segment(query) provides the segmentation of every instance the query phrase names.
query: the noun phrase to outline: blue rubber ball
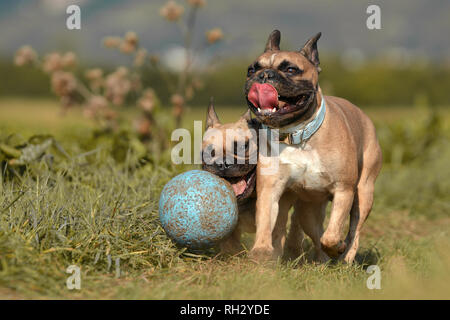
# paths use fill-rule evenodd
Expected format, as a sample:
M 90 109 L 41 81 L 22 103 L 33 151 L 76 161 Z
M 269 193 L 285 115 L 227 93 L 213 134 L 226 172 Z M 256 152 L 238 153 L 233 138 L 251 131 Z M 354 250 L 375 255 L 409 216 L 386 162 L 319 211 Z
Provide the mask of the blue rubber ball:
M 214 246 L 232 232 L 237 224 L 238 216 L 236 197 L 230 184 L 223 179 L 206 171 L 197 170 L 193 170 L 178 175 L 168 182 L 162 190 L 159 202 L 159 214 L 160 220 L 164 229 L 170 238 L 180 245 L 194 249 L 202 249 Z

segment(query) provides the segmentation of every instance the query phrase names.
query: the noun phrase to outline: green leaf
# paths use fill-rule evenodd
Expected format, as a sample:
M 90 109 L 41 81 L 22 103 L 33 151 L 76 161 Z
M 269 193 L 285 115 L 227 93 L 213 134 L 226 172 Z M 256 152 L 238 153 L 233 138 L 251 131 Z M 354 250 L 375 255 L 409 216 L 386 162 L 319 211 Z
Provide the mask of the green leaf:
M 24 165 L 31 162 L 38 160 L 53 143 L 53 138 L 48 138 L 50 139 L 45 140 L 40 144 L 30 144 L 24 148 L 22 149 L 22 153 L 18 159 L 13 159 L 13 161 L 10 161 L 10 165 Z
M 10 146 L 3 143 L 0 143 L 0 149 L 7 157 L 12 158 L 17 158 L 21 157 L 21 151 L 15 148 Z

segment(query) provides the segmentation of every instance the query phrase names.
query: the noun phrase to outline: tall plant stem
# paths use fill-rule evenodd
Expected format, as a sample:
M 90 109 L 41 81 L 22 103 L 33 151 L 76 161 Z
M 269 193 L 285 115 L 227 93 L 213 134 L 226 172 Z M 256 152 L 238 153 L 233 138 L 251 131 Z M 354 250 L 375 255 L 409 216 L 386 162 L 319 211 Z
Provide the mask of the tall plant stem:
M 177 89 L 176 93 L 182 96 L 185 101 L 185 91 L 188 77 L 190 69 L 192 62 L 192 51 L 191 53 L 192 46 L 192 42 L 198 7 L 192 7 L 189 13 L 184 30 L 183 30 L 185 54 L 185 63 L 184 67 L 179 76 L 178 81 Z M 179 113 L 176 114 L 176 127 L 180 127 L 182 120 L 184 105 L 183 106 Z

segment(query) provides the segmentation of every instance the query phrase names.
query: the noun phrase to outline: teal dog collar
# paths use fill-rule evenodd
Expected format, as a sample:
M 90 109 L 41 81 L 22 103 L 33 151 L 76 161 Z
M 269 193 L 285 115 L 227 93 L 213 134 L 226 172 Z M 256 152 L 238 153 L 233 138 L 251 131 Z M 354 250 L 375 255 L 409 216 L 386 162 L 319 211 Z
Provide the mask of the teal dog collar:
M 326 105 L 324 97 L 322 96 L 321 106 L 314 119 L 305 125 L 306 124 L 300 124 L 294 127 L 280 129 L 280 134 L 287 134 L 289 144 L 297 145 L 301 145 L 307 141 L 320 127 L 324 121 L 326 110 Z M 268 128 L 267 126 L 263 125 L 263 128 Z

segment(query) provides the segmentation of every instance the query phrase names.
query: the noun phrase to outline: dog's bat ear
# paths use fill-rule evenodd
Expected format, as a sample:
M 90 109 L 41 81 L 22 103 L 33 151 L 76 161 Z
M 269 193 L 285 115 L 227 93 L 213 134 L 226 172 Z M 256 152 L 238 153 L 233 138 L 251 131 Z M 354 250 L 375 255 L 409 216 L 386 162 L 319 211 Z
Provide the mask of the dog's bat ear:
M 308 40 L 300 51 L 300 53 L 306 57 L 318 70 L 320 73 L 320 69 L 319 65 L 320 63 L 318 50 L 317 46 L 317 42 L 321 36 L 321 32 L 320 32 L 315 35 L 315 36 Z
M 216 113 L 214 108 L 214 104 L 213 97 L 211 97 L 209 106 L 207 112 L 206 125 L 206 129 L 210 128 L 211 127 L 216 124 L 220 124 L 220 121 Z
M 251 121 L 251 113 L 250 109 L 246 109 L 248 110 L 242 115 L 240 119 L 243 120 L 248 121 L 246 122 Z
M 280 50 L 280 40 L 281 34 L 279 30 L 274 30 L 269 36 L 269 37 L 266 44 L 264 52 L 271 51 L 276 51 Z

